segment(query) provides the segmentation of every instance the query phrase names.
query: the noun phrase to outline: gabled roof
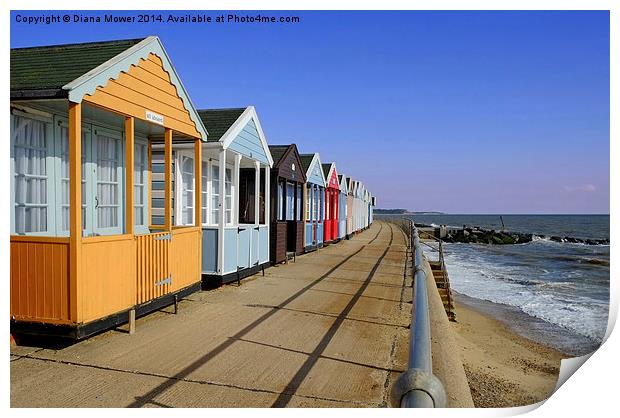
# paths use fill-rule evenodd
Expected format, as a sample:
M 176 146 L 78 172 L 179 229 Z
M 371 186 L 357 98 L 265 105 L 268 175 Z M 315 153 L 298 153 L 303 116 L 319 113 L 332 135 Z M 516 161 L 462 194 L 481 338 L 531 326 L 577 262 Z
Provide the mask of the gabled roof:
M 332 167 L 333 163 L 325 163 L 321 164 L 324 175 L 326 179 L 329 178 L 329 173 Z
M 207 141 L 207 131 L 202 123 L 159 38 L 154 35 L 141 39 L 121 40 L 11 49 L 11 99 L 37 99 L 66 98 L 73 103 L 80 103 L 85 95 L 92 95 L 98 87 L 106 85 L 110 79 L 116 79 L 121 72 L 125 72 L 133 65 L 137 65 L 142 60 L 146 60 L 152 52 L 161 59 L 164 70 L 168 73 L 171 81 L 203 140 Z
M 326 183 L 326 179 L 323 173 L 320 157 L 318 153 L 312 154 L 301 154 L 300 157 L 306 176 L 307 182 L 311 181 L 313 174 L 314 174 L 321 178 L 321 182 L 323 187 L 324 187 Z M 315 173 L 311 172 L 316 168 L 317 168 Z
M 278 165 L 279 165 L 280 162 L 282 158 L 293 144 L 289 145 L 269 145 L 269 149 L 271 153 L 272 157 L 274 161 L 274 167 Z
M 249 106 L 245 108 L 206 109 L 198 110 L 198 114 L 203 123 L 208 127 L 210 134 L 208 138 L 208 142 L 220 142 L 223 148 L 227 149 L 250 121 L 253 121 L 260 140 L 262 149 L 267 157 L 270 166 L 273 166 L 273 159 L 254 106 Z
M 208 142 L 218 142 L 222 137 L 234 123 L 242 115 L 246 108 L 231 108 L 227 109 L 202 109 L 197 111 L 204 124 L 208 127 L 209 133 Z
M 295 180 L 305 183 L 307 179 L 306 178 L 305 169 L 303 169 L 303 164 L 300 157 L 296 144 L 295 143 L 287 145 L 269 145 L 269 150 L 272 156 L 274 162 L 272 167 L 275 169 L 279 168 L 280 164 L 284 161 L 286 161 L 289 155 L 293 153 L 297 162 L 297 166 L 301 169 L 294 172 L 301 174 L 301 178 Z
M 340 191 L 345 194 L 348 193 L 348 185 L 346 179 L 347 179 L 345 175 L 339 174 L 338 177 L 340 187 Z
M 314 158 L 314 154 L 300 154 L 300 158 L 303 166 L 304 171 L 307 172 Z

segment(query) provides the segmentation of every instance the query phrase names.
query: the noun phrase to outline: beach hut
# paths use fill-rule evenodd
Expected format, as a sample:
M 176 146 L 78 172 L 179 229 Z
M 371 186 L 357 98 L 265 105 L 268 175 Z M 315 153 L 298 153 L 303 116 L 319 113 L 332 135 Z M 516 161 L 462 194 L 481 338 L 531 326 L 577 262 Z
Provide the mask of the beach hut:
M 207 133 L 160 40 L 152 36 L 142 39 L 11 49 L 10 104 L 10 311 L 12 332 L 62 336 L 79 339 L 127 321 L 134 313 L 138 316 L 174 302 L 176 298 L 200 289 L 201 221 L 200 214 L 184 227 L 172 227 L 172 145 L 182 141 L 199 156 Z M 162 144 L 165 156 L 165 174 L 162 224 L 155 226 L 149 224 L 151 191 L 150 150 L 154 144 Z M 200 166 L 195 166 L 194 190 L 201 190 Z M 200 207 L 202 195 L 191 196 L 189 204 Z
M 271 178 L 271 188 L 270 217 L 271 223 L 270 246 L 270 260 L 273 264 L 285 261 L 288 253 L 301 254 L 304 249 L 303 191 L 306 181 L 306 176 L 296 144 L 289 145 L 282 145 L 268 146 L 273 158 L 273 166 Z
M 369 226 L 372 225 L 374 216 L 373 217 L 374 213 L 375 201 L 376 200 L 375 196 L 370 195 L 369 210 Z
M 364 223 L 366 229 L 370 226 L 370 192 L 367 190 L 365 190 L 364 205 Z
M 325 245 L 338 240 L 338 231 L 339 207 L 338 203 L 339 199 L 339 188 L 340 188 L 336 166 L 336 164 L 332 162 L 333 163 L 323 163 L 321 166 L 326 180 L 325 195 L 324 201 L 325 201 L 324 239 L 324 245 Z
M 347 201 L 346 205 L 347 209 L 346 220 L 346 235 L 348 239 L 354 232 L 353 226 L 354 210 L 354 192 L 353 190 L 355 182 L 350 177 L 346 177 L 345 179 L 347 191 Z
M 368 213 L 367 207 L 368 197 L 368 193 L 366 188 L 365 185 L 362 185 L 361 198 L 360 213 L 360 217 L 361 229 L 364 230 L 367 228 L 368 224 L 367 225 Z
M 338 239 L 341 240 L 347 237 L 347 220 L 349 216 L 348 214 L 347 205 L 348 191 L 346 178 L 343 174 L 338 175 L 339 187 L 339 198 L 338 202 L 339 206 L 338 214 L 339 212 L 338 225 Z
M 352 183 L 352 206 L 353 210 L 352 221 L 352 233 L 355 234 L 359 231 L 359 188 L 360 182 L 353 180 Z
M 263 269 L 269 264 L 269 212 L 269 196 L 270 172 L 273 161 L 255 108 L 250 106 L 243 108 L 213 109 L 198 110 L 199 116 L 209 131 L 208 141 L 203 144 L 201 165 L 202 181 L 202 211 L 197 211 L 192 202 L 195 191 L 193 187 L 196 161 L 189 144 L 179 144 L 173 147 L 174 161 L 174 225 L 181 226 L 193 223 L 197 212 L 202 213 L 202 258 L 201 269 L 204 288 L 209 288 L 233 281 L 237 281 Z M 157 201 L 162 194 L 153 193 L 153 219 L 155 223 L 162 213 Z M 161 150 L 154 151 L 154 159 L 161 161 Z M 161 163 L 154 163 L 154 171 L 161 172 Z M 162 188 L 157 186 L 159 178 L 154 182 L 156 190 Z
M 304 251 L 311 251 L 323 246 L 323 239 L 324 235 L 323 226 L 325 217 L 324 210 L 325 208 L 324 203 L 326 180 L 322 168 L 320 157 L 318 153 L 312 154 L 301 154 L 300 156 L 303 168 L 306 175 L 305 200 L 305 207 L 304 220 L 305 224 L 304 235 Z
M 363 227 L 363 191 L 364 187 L 362 181 L 357 181 L 355 188 L 355 229 L 356 233 L 362 231 Z

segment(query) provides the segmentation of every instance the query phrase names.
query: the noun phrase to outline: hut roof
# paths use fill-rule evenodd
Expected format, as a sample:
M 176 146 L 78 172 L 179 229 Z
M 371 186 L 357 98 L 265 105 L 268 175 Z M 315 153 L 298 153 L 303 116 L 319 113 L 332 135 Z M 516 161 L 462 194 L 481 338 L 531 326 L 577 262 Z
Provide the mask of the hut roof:
M 37 47 L 13 48 L 10 52 L 10 81 L 11 97 L 63 98 L 68 97 L 68 91 L 63 89 L 65 85 L 85 74 L 140 42 L 146 38 L 135 39 L 69 44 Z
M 209 131 L 208 142 L 218 142 L 222 137 L 247 108 L 224 108 L 222 109 L 207 109 L 197 110 L 198 114 L 205 126 L 207 126 Z

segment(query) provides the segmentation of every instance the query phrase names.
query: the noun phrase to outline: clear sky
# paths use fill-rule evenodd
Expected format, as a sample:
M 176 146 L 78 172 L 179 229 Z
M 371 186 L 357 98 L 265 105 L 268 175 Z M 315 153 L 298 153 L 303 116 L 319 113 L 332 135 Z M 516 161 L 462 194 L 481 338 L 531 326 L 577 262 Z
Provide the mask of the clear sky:
M 12 12 L 11 47 L 130 38 L 159 35 L 197 108 L 255 106 L 270 144 L 296 143 L 303 153 L 319 152 L 323 162 L 335 161 L 341 172 L 363 181 L 378 200 L 378 207 L 442 211 L 452 213 L 609 213 L 609 12 L 480 12 L 266 12 L 262 14 L 301 16 L 300 24 L 76 24 L 29 25 L 15 23 L 15 15 L 41 15 L 33 12 Z M 215 17 L 218 12 L 204 12 Z M 117 15 L 135 14 L 121 11 Z

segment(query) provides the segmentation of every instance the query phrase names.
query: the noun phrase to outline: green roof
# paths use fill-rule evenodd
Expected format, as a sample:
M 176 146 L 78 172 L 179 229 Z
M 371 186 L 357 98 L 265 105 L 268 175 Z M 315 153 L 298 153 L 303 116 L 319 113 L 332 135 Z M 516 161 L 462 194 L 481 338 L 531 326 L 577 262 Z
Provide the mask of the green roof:
M 322 165 L 322 169 L 325 177 L 327 179 L 329 172 L 333 163 L 324 163 L 320 165 Z
M 314 157 L 314 154 L 300 154 L 300 157 L 304 171 L 306 173 L 311 164 Z
M 243 113 L 247 108 L 228 108 L 226 109 L 206 109 L 197 111 L 203 123 L 208 131 L 208 142 L 217 142 Z
M 62 87 L 142 41 L 144 39 L 131 39 L 129 40 L 122 40 L 37 47 L 15 48 L 10 50 L 10 78 L 11 98 L 34 98 L 67 97 L 67 93 Z
M 293 144 L 289 145 L 269 145 L 268 147 L 273 159 L 274 163 L 274 167 L 278 165 L 281 159 L 287 151 L 292 145 Z

